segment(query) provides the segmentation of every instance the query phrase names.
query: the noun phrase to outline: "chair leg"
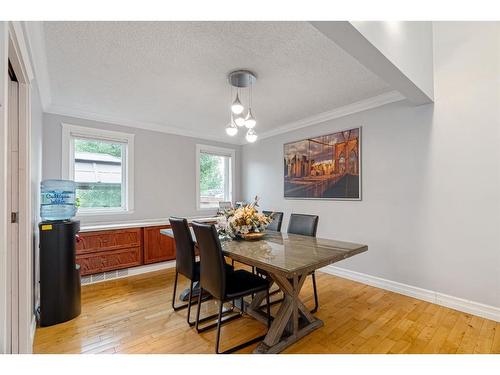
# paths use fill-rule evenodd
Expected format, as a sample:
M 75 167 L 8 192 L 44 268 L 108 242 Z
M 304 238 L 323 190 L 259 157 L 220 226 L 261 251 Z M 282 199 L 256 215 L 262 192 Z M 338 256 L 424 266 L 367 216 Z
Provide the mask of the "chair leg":
M 251 268 L 252 270 L 252 274 L 256 274 L 256 270 L 255 266 L 252 266 Z M 252 296 L 251 294 L 252 299 L 254 298 L 255 294 L 256 293 L 252 293 Z
M 219 312 L 218 314 L 219 316 L 217 324 L 217 328 L 216 341 L 215 350 L 216 354 L 229 354 L 239 350 L 248 346 L 254 343 L 261 341 L 265 338 L 266 335 L 262 335 L 243 343 L 226 350 L 222 352 L 219 351 L 220 344 L 221 326 L 222 311 L 223 301 L 220 301 Z
M 267 307 L 268 325 L 268 329 L 271 325 L 272 319 L 270 310 L 271 306 L 270 301 L 270 296 L 269 289 L 267 289 L 266 292 L 266 301 Z
M 311 313 L 313 313 L 317 312 L 319 306 L 317 288 L 316 283 L 315 272 L 313 272 L 312 275 L 313 288 L 314 294 L 314 298 L 315 306 L 313 310 L 311 310 Z
M 210 315 L 200 319 L 201 300 L 201 296 L 203 292 L 203 290 L 200 285 L 200 293 L 198 297 L 198 305 L 196 317 L 196 321 L 194 323 L 188 322 L 189 326 L 195 325 L 197 333 L 201 333 L 213 329 L 221 323 L 225 324 L 226 323 L 239 318 L 242 317 L 242 312 L 235 315 L 230 316 L 221 321 L 221 317 L 226 314 L 231 314 L 234 310 L 234 301 L 232 307 L 228 310 L 220 314 L 222 315 L 216 314 Z M 208 325 L 200 328 L 198 324 L 215 319 L 217 317 L 217 322 Z M 223 307 L 223 303 L 221 303 L 221 310 Z
M 216 345 L 215 350 L 216 354 L 220 354 L 219 351 L 220 332 L 221 328 L 222 313 L 223 303 L 222 301 L 219 301 L 219 307 L 217 324 L 216 343 Z
M 173 293 L 172 298 L 172 308 L 174 311 L 178 311 L 187 308 L 189 308 L 189 303 L 187 303 L 177 306 L 175 306 L 175 302 L 177 290 L 178 278 L 178 274 L 176 271 L 176 275 L 175 277 Z M 196 302 L 191 301 L 193 298 L 194 283 L 195 282 L 191 281 L 190 296 L 191 305 L 198 303 Z M 208 296 L 210 297 L 204 299 L 212 298 L 211 297 L 211 296 Z
M 177 311 L 185 308 L 188 307 L 188 304 L 186 304 L 179 306 L 175 306 L 175 302 L 177 289 L 178 277 L 178 272 L 176 272 L 175 275 L 174 287 L 173 291 L 172 302 L 172 307 L 174 311 Z
M 196 318 L 195 325 L 197 332 L 199 328 L 199 321 L 201 306 L 201 297 L 203 290 L 200 285 L 200 292 L 198 298 L 198 302 Z
M 187 322 L 190 327 L 191 327 L 196 323 L 190 321 L 190 317 L 192 302 L 192 301 L 193 282 L 191 279 L 188 301 L 187 321 Z M 201 302 L 199 298 L 198 301 L 199 305 L 201 305 Z M 201 297 L 201 293 L 200 292 L 200 295 Z M 199 291 L 201 292 L 201 290 Z

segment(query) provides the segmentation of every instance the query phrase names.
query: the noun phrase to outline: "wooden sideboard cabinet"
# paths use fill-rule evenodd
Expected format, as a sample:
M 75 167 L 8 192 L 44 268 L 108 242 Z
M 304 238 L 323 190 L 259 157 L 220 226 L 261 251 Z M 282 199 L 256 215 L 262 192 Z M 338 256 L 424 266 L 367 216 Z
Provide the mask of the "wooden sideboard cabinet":
M 160 226 L 142 227 L 125 229 L 107 230 L 102 230 L 90 232 L 80 232 L 76 247 L 76 262 L 81 266 L 81 275 L 86 275 L 132 267 L 166 261 L 175 259 L 175 242 L 172 238 L 160 234 L 160 229 L 170 228 L 169 224 Z
M 175 259 L 176 255 L 175 248 L 175 241 L 170 237 L 163 235 L 161 235 L 160 230 L 170 228 L 169 224 L 164 226 L 145 227 L 143 228 L 144 232 L 144 264 L 148 264 Z
M 114 270 L 136 266 L 143 264 L 143 235 L 142 228 L 132 228 L 130 229 L 124 229 L 88 232 L 79 233 L 79 239 L 76 245 L 76 262 L 80 265 L 81 274 L 85 275 Z

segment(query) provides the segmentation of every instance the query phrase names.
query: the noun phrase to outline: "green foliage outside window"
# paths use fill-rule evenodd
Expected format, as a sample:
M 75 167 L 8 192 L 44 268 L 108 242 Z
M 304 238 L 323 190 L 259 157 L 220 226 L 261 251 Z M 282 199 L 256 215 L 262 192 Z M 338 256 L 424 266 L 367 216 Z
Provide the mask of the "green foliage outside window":
M 201 153 L 200 156 L 200 191 L 203 192 L 216 189 L 219 190 L 223 190 L 224 184 L 222 170 L 223 172 L 224 157 Z
M 121 157 L 122 148 L 121 144 L 107 142 L 94 140 L 75 139 L 75 152 L 90 152 L 95 153 L 108 154 L 117 157 Z
M 80 208 L 112 208 L 121 207 L 121 185 L 117 184 L 87 184 L 78 184 L 76 191 L 76 196 L 80 199 Z
M 121 184 L 89 183 L 77 183 L 76 196 L 79 201 L 79 208 L 118 208 L 122 206 L 122 189 Z M 76 152 L 85 152 L 105 154 L 120 158 L 122 157 L 122 151 L 123 145 L 121 144 L 102 141 L 92 140 L 75 139 L 74 146 Z

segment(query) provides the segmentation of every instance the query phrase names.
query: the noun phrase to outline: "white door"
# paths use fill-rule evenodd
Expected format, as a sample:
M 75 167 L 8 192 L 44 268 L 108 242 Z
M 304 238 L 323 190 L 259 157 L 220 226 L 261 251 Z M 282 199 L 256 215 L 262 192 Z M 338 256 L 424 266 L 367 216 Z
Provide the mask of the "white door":
M 11 218 L 8 233 L 8 249 L 7 253 L 9 274 L 7 278 L 9 284 L 8 289 L 10 296 L 10 305 L 7 320 L 10 324 L 6 325 L 11 328 L 9 333 L 11 345 L 10 349 L 11 353 L 19 353 L 19 225 L 18 221 L 19 211 L 19 85 L 14 76 L 12 75 L 9 81 L 8 114 L 8 155 L 7 186 L 8 210 L 11 214 Z

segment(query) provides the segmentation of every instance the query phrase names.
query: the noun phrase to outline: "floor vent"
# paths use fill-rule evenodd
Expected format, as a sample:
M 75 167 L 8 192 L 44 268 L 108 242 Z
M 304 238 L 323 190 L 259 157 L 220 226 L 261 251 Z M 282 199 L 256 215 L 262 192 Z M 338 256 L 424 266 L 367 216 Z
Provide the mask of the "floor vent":
M 126 276 L 130 273 L 128 269 L 120 269 L 120 270 L 104 272 L 91 275 L 82 276 L 81 279 L 81 284 L 83 285 L 90 284 L 106 280 L 114 279 Z
M 103 273 L 99 273 L 91 275 L 91 280 L 92 282 L 96 282 L 103 281 L 105 278 L 105 274 Z
M 109 280 L 109 279 L 113 279 L 117 277 L 117 272 L 115 271 L 107 271 L 109 272 L 104 272 L 104 279 Z
M 117 277 L 121 277 L 126 276 L 130 273 L 129 272 L 128 268 L 124 269 L 121 269 L 116 271 L 117 275 Z

